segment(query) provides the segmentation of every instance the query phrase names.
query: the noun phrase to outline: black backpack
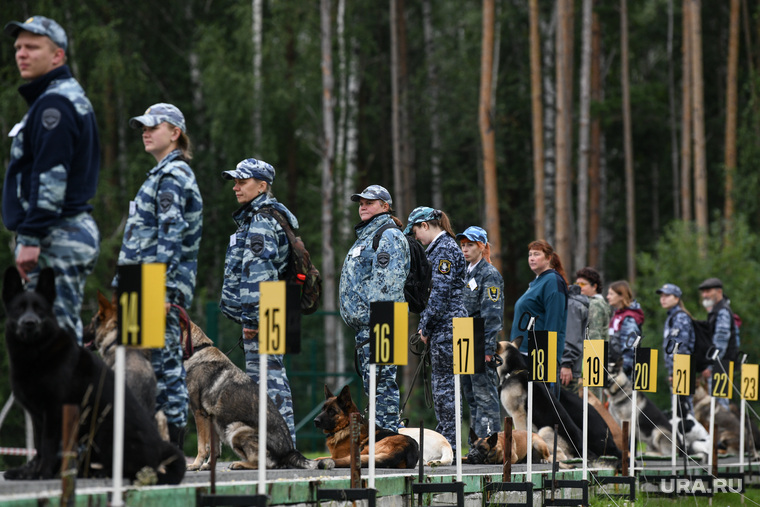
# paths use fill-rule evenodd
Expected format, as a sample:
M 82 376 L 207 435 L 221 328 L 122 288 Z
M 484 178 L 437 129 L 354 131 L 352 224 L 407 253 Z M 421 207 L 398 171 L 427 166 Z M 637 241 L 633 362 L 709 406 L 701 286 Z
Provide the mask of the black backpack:
M 712 361 L 707 356 L 714 350 L 712 338 L 712 332 L 711 327 L 707 321 L 697 320 L 689 316 L 691 322 L 695 333 L 695 341 L 694 350 L 692 354 L 695 362 L 695 373 L 700 373 L 705 369 L 712 365 Z M 675 312 L 668 320 L 668 327 L 671 326 L 672 321 L 679 312 Z
M 410 236 L 404 235 L 409 246 L 410 252 L 410 269 L 405 283 L 404 290 L 405 299 L 409 307 L 409 311 L 419 314 L 425 309 L 429 297 L 432 278 L 432 270 L 429 262 L 425 254 L 425 249 L 420 243 Z M 399 228 L 393 223 L 389 223 L 379 228 L 373 238 L 373 250 L 377 250 L 382 234 L 387 230 L 391 228 Z
M 320 303 L 322 279 L 319 270 L 310 262 L 310 255 L 301 238 L 296 236 L 287 219 L 277 210 L 268 205 L 259 209 L 256 213 L 262 213 L 270 216 L 278 222 L 287 235 L 290 244 L 288 265 L 283 279 L 290 283 L 298 284 L 301 288 L 300 309 L 302 314 L 307 315 L 316 311 Z

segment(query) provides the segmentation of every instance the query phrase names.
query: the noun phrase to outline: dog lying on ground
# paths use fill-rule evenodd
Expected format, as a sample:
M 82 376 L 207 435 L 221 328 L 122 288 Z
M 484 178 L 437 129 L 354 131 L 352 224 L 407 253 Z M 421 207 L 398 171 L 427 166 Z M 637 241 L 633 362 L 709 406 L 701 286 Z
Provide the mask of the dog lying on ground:
M 326 443 L 336 467 L 350 467 L 350 414 L 359 411 L 352 399 L 348 385 L 344 386 L 339 395 L 334 396 L 325 384 L 325 401 L 322 411 L 314 418 L 315 426 L 323 431 L 326 436 Z M 414 468 L 419 458 L 419 448 L 417 442 L 410 436 L 377 427 L 375 431 L 375 466 L 379 468 Z M 369 432 L 368 423 L 362 416 L 359 440 L 361 467 L 367 467 L 369 462 Z
M 710 439 L 709 434 L 705 428 L 697 421 L 693 414 L 687 413 L 683 421 L 678 415 L 674 415 L 678 429 L 679 434 L 683 434 L 685 438 L 683 440 L 679 438 L 679 442 L 685 441 L 686 447 L 686 451 L 688 455 L 701 455 L 702 459 L 706 461 L 709 453 L 711 452 L 710 447 Z
M 582 415 L 582 399 L 568 393 L 561 396 L 559 401 L 550 391 L 545 383 L 535 382 L 533 390 L 533 426 L 543 438 L 541 429 L 547 426 L 553 430 L 555 423 L 558 427 L 559 445 L 568 457 L 580 456 L 583 438 L 580 422 Z M 518 338 L 513 342 L 500 341 L 497 347 L 497 354 L 502 358 L 502 364 L 498 369 L 500 381 L 500 399 L 506 411 L 513 419 L 515 429 L 527 430 L 527 398 L 528 366 L 518 348 L 523 338 Z M 589 406 L 589 418 L 588 459 L 594 459 L 603 455 L 621 456 L 620 451 L 614 443 L 609 428 L 593 407 Z
M 452 464 L 453 460 L 453 450 L 450 444 L 443 435 L 433 430 L 428 429 L 424 429 L 424 439 L 423 460 L 425 465 L 432 466 L 447 466 Z M 399 429 L 398 433 L 412 437 L 419 445 L 419 428 L 408 427 Z
M 150 361 L 150 350 L 127 347 L 125 357 L 125 377 L 127 386 L 149 414 L 155 414 L 155 421 L 160 434 L 164 440 L 169 441 L 168 423 L 164 412 L 156 409 L 157 382 L 153 368 Z M 92 344 L 106 364 L 113 369 L 118 335 L 117 306 L 106 298 L 102 293 L 98 291 L 98 311 L 93 317 L 90 323 L 84 329 L 84 342 Z
M 717 399 L 715 404 L 714 437 L 717 441 L 718 448 L 718 452 L 722 454 L 727 453 L 734 454 L 738 454 L 740 443 L 740 424 L 739 419 L 734 412 L 717 402 Z M 710 396 L 708 392 L 706 383 L 700 379 L 696 387 L 693 399 L 695 417 L 704 427 L 709 429 L 710 419 Z M 753 452 L 751 438 L 745 437 L 745 452 Z
M 36 457 L 26 465 L 6 471 L 4 477 L 11 480 L 46 479 L 54 478 L 61 466 L 62 408 L 64 404 L 76 404 L 80 411 L 78 446 L 84 450 L 79 453 L 78 474 L 85 477 L 96 473 L 94 465 L 102 467 L 98 472 L 112 475 L 114 424 L 114 373 L 92 352 L 78 345 L 74 337 L 59 327 L 53 309 L 56 293 L 54 272 L 49 267 L 40 271 L 36 291 L 25 290 L 16 267 L 6 269 L 2 293 L 6 312 L 5 336 L 9 359 L 12 390 L 17 400 L 29 413 L 33 421 Z M 175 484 L 181 482 L 185 472 L 184 456 L 175 446 L 162 440 L 150 416 L 127 387 L 125 394 L 124 447 L 123 476 L 133 480 L 155 472 L 158 483 Z
M 621 450 L 626 448 L 626 444 L 623 440 L 622 430 L 619 424 L 600 400 L 594 394 L 589 391 L 588 396 L 588 401 L 604 420 L 612 435 L 613 440 L 618 449 Z M 582 388 L 578 392 L 580 398 L 583 398 Z
M 218 349 L 195 323 L 190 322 L 189 337 L 192 350 L 185 353 L 191 356 L 184 361 L 190 406 L 196 422 L 198 446 L 198 453 L 193 463 L 187 466 L 188 470 L 208 469 L 211 447 L 211 430 L 216 432 L 218 445 L 216 451 L 220 451 L 222 442 L 228 445 L 241 460 L 230 464 L 230 469 L 258 469 L 258 455 L 259 451 L 258 428 L 259 386 Z M 293 445 L 287 424 L 272 401 L 267 397 L 267 419 L 266 468 L 331 469 L 334 465 L 331 460 L 316 461 L 305 458 Z
M 479 438 L 471 428 L 470 433 L 470 440 L 473 442 L 465 459 L 468 464 L 504 464 L 505 434 L 502 430 L 487 437 Z M 510 463 L 514 464 L 523 462 L 527 460 L 527 432 L 522 430 L 513 430 L 512 435 Z M 552 458 L 548 445 L 536 432 L 532 434 L 532 445 L 533 451 L 532 460 L 536 463 L 550 463 Z M 563 453 L 558 449 L 558 460 L 566 459 Z
M 637 405 L 638 415 L 636 423 L 636 430 L 637 440 L 646 443 L 649 453 L 665 455 L 670 455 L 672 442 L 671 424 L 663 412 L 640 391 L 637 395 Z M 606 389 L 609 399 L 609 412 L 622 427 L 623 421 L 632 421 L 632 413 L 631 409 L 633 388 L 631 381 L 622 369 L 621 361 L 611 367 Z

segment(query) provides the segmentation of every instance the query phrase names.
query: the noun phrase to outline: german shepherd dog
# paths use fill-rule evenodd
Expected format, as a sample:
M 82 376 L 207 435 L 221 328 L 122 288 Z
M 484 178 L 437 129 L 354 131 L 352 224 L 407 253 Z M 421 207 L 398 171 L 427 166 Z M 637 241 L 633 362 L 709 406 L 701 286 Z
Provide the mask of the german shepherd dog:
M 465 459 L 468 464 L 504 464 L 505 433 L 501 431 L 481 438 L 470 428 L 470 438 L 473 442 Z M 527 457 L 527 432 L 522 430 L 513 430 L 512 435 L 510 463 L 514 464 L 526 461 Z M 553 460 L 547 444 L 537 433 L 533 433 L 532 438 L 533 458 L 534 462 L 548 463 Z M 558 460 L 562 461 L 566 459 L 563 452 L 558 447 Z
M 536 382 L 533 391 L 533 425 L 540 430 L 547 426 L 553 430 L 555 424 L 558 425 L 558 435 L 566 454 L 573 457 L 578 456 L 583 448 L 582 421 L 583 405 L 581 399 L 568 393 L 561 396 L 561 403 L 545 384 Z M 523 338 L 518 338 L 513 342 L 500 341 L 497 348 L 497 353 L 502 359 L 502 364 L 498 369 L 500 380 L 500 399 L 507 413 L 513 418 L 516 429 L 527 431 L 527 401 L 528 366 L 518 348 Z M 605 454 L 620 458 L 621 454 L 614 442 L 610 431 L 603 419 L 593 407 L 589 405 L 588 410 L 589 433 L 588 440 L 588 459 L 595 459 Z
M 325 385 L 325 401 L 322 411 L 314 418 L 315 426 L 325 432 L 327 445 L 336 467 L 350 467 L 350 414 L 359 411 L 352 399 L 348 385 L 344 386 L 338 396 L 333 395 L 329 388 Z M 419 458 L 419 447 L 417 443 L 412 437 L 376 427 L 375 432 L 375 465 L 379 468 L 415 468 Z M 369 432 L 368 423 L 362 416 L 359 440 L 361 467 L 367 467 L 369 462 Z
M 671 452 L 672 440 L 671 423 L 662 411 L 650 400 L 641 391 L 637 396 L 637 407 L 638 415 L 636 425 L 637 439 L 647 444 L 649 452 L 668 456 Z M 622 369 L 622 364 L 620 360 L 616 364 L 612 365 L 606 388 L 609 398 L 609 412 L 622 427 L 623 421 L 632 421 L 632 414 L 631 410 L 633 387 L 631 381 Z
M 189 342 L 193 347 L 184 352 L 189 358 L 184 361 L 190 406 L 196 422 L 198 446 L 198 453 L 193 463 L 187 466 L 188 470 L 210 469 L 211 431 L 216 431 L 218 445 L 216 452 L 221 451 L 221 442 L 226 443 L 241 460 L 230 464 L 230 469 L 258 469 L 258 455 L 259 451 L 258 428 L 259 386 L 229 359 L 195 323 L 189 322 Z M 316 461 L 305 458 L 293 445 L 287 424 L 272 401 L 267 397 L 267 417 L 266 468 L 332 469 L 334 465 L 331 460 Z
M 109 476 L 112 472 L 114 428 L 114 373 L 92 352 L 78 345 L 74 337 L 59 327 L 53 309 L 56 293 L 54 272 L 49 267 L 40 271 L 36 291 L 25 291 L 17 268 L 11 267 L 5 271 L 2 294 L 6 313 L 5 336 L 9 359 L 12 390 L 19 403 L 29 412 L 33 422 L 36 453 L 35 459 L 25 465 L 5 472 L 5 480 L 52 479 L 61 467 L 60 451 L 62 436 L 62 409 L 64 404 L 79 405 L 80 417 L 77 438 L 81 450 L 78 465 L 79 475 L 86 477 L 96 473 L 94 463 L 103 467 L 99 472 Z M 175 446 L 162 440 L 151 418 L 130 391 L 125 389 L 124 454 L 123 475 L 131 480 L 153 471 L 158 483 L 175 484 L 181 482 L 185 472 L 184 456 Z
M 157 380 L 150 359 L 150 350 L 127 347 L 125 356 L 125 368 L 126 384 L 148 413 L 154 415 L 158 430 L 164 440 L 169 441 L 168 423 L 163 410 L 156 410 Z M 93 317 L 90 323 L 84 329 L 84 342 L 94 347 L 108 366 L 113 369 L 115 361 L 115 353 L 118 335 L 117 306 L 98 290 L 98 311 Z

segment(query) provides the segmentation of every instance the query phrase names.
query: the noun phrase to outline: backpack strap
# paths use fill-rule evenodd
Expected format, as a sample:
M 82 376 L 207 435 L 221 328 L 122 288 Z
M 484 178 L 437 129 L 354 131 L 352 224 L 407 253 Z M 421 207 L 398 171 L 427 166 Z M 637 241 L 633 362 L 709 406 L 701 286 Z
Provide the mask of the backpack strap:
M 274 208 L 270 206 L 265 206 L 253 212 L 255 214 L 264 214 L 274 218 L 285 232 L 291 244 L 295 241 L 295 234 L 287 219 L 283 215 L 283 214 Z
M 382 236 L 385 231 L 392 228 L 399 229 L 395 223 L 389 223 L 380 227 L 373 237 L 373 241 L 372 245 L 375 252 L 379 245 L 380 240 Z

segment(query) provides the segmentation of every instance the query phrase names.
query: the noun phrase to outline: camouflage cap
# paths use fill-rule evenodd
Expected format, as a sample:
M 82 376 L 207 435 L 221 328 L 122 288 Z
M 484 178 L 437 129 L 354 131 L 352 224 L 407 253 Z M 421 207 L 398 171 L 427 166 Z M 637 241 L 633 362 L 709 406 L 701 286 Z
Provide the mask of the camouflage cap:
M 56 45 L 65 50 L 67 49 L 67 35 L 63 28 L 55 21 L 49 18 L 42 16 L 32 16 L 22 23 L 17 21 L 12 21 L 6 24 L 4 28 L 4 32 L 14 38 L 18 36 L 19 31 L 24 30 L 39 35 L 48 36 Z
M 673 295 L 680 299 L 682 296 L 682 291 L 676 284 L 666 283 L 661 287 L 656 290 L 656 294 L 662 294 Z
M 222 177 L 228 180 L 237 179 L 245 179 L 254 178 L 258 180 L 265 181 L 271 185 L 275 177 L 275 170 L 273 166 L 265 162 L 252 158 L 243 160 L 239 163 L 234 170 L 223 171 Z
M 186 125 L 183 113 L 174 105 L 166 103 L 158 103 L 149 107 L 143 115 L 134 117 L 129 120 L 129 125 L 133 128 L 141 128 L 142 126 L 153 127 L 158 125 L 164 121 L 181 129 L 183 133 L 186 132 Z
M 463 232 L 456 235 L 457 241 L 461 241 L 463 238 L 473 242 L 479 242 L 484 244 L 484 245 L 488 243 L 486 231 L 480 227 L 476 226 L 470 226 Z
M 379 185 L 370 185 L 360 193 L 354 194 L 350 197 L 352 201 L 357 202 L 362 198 L 370 200 L 381 200 L 392 206 L 392 199 L 390 194 L 387 189 Z
M 425 206 L 421 206 L 414 209 L 410 214 L 408 218 L 408 222 L 404 230 L 404 234 L 410 234 L 414 225 L 419 223 L 442 218 L 441 217 L 441 211 Z

